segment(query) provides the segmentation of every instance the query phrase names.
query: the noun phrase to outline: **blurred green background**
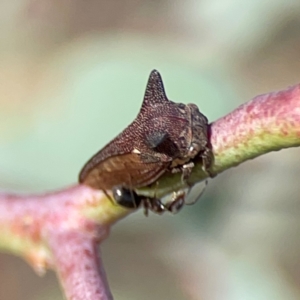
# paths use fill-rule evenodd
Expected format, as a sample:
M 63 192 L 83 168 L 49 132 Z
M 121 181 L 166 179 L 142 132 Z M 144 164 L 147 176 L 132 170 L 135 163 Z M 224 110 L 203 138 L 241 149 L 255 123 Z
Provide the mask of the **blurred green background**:
M 134 119 L 140 107 L 149 73 L 154 68 L 161 72 L 168 97 L 176 102 L 195 103 L 212 122 L 258 94 L 281 89 L 300 82 L 300 0 L 88 0 L 11 0 L 0 2 L 0 184 L 1 190 L 23 192 L 44 192 L 59 189 L 75 183 L 80 169 L 86 160 L 115 136 Z M 102 247 L 103 258 L 112 291 L 116 300 L 154 299 L 175 300 L 187 299 L 204 300 L 289 300 L 300 299 L 300 215 L 299 182 L 300 169 L 299 148 L 269 154 L 232 169 L 210 181 L 206 193 L 196 205 L 187 207 L 178 215 L 151 216 L 146 219 L 141 210 L 116 225 Z M 0 300 L 32 300 L 63 299 L 53 271 L 40 279 L 23 260 L 4 254 L 0 254 Z

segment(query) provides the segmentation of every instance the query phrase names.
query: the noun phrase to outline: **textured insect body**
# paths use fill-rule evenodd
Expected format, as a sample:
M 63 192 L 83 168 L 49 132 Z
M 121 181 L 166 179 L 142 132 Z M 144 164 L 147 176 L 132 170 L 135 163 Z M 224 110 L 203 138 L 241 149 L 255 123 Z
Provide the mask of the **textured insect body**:
M 130 190 L 149 185 L 157 181 L 160 176 L 167 171 L 176 172 L 182 172 L 182 179 L 186 182 L 193 167 L 193 159 L 200 154 L 203 161 L 203 169 L 208 170 L 210 163 L 207 132 L 208 128 L 206 117 L 198 111 L 198 107 L 194 104 L 175 103 L 167 99 L 160 74 L 155 69 L 150 75 L 141 109 L 135 120 L 120 134 L 88 161 L 81 171 L 78 181 L 94 188 L 104 190 L 111 190 L 115 187 L 121 186 Z

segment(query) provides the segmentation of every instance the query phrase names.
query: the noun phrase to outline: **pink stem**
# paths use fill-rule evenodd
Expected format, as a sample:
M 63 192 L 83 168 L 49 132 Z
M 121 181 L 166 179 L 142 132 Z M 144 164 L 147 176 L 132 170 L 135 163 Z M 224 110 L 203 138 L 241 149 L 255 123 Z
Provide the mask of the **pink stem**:
M 215 156 L 215 162 L 212 170 L 217 173 L 239 164 L 247 160 L 261 155 L 271 151 L 276 151 L 290 147 L 295 147 L 300 145 L 300 83 L 281 91 L 260 95 L 245 103 L 230 113 L 211 124 L 211 142 Z
M 97 246 L 97 242 L 93 237 L 77 231 L 65 231 L 59 232 L 53 231 L 49 236 L 49 242 L 54 258 L 54 263 L 67 299 L 78 300 L 109 300 L 113 299 L 111 292 L 110 292 L 105 273 L 99 254 L 99 247 Z
M 97 245 L 107 236 L 111 224 L 130 212 L 113 204 L 102 192 L 80 185 L 49 194 L 29 196 L 5 194 L 0 194 L 0 246 L 21 255 L 29 261 L 38 273 L 43 273 L 46 267 L 52 267 L 56 270 L 61 280 L 67 299 L 97 299 L 104 300 L 112 298 L 98 252 Z

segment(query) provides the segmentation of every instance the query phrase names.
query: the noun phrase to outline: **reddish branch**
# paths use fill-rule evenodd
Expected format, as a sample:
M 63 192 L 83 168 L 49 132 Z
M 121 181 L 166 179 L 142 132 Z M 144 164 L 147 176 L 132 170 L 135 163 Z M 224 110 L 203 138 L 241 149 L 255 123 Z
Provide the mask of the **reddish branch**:
M 242 105 L 232 112 L 212 124 L 211 129 L 211 141 L 215 155 L 215 161 L 214 170 L 216 174 L 221 171 L 250 159 L 271 151 L 277 151 L 284 148 L 300 146 L 300 84 L 282 91 L 261 95 Z
M 118 206 L 107 199 L 103 193 L 83 186 L 75 186 L 58 192 L 35 196 L 25 196 L 6 194 L 0 194 L 0 247 L 26 258 L 38 272 L 42 273 L 46 267 L 55 268 L 67 299 L 112 299 L 98 252 L 97 246 L 107 235 L 112 224 L 131 212 Z M 238 108 L 226 116 L 211 124 L 211 135 L 210 140 L 214 154 L 215 160 L 212 172 L 217 174 L 248 159 L 253 158 L 268 152 L 281 149 L 300 145 L 300 86 L 298 85 L 283 91 L 259 96 Z M 160 182 L 161 186 L 169 182 L 169 191 L 174 187 L 174 182 L 167 181 L 171 178 L 177 178 L 168 174 Z M 195 180 L 203 179 L 205 175 L 197 165 L 194 174 Z
M 97 250 L 98 243 L 107 236 L 110 225 L 118 218 L 127 213 L 124 209 L 117 207 L 104 197 L 103 193 L 84 186 L 75 186 L 59 192 L 36 196 L 25 196 L 6 194 L 0 194 L 0 245 L 13 252 L 22 256 L 29 261 L 38 273 L 42 274 L 47 266 L 56 269 L 61 281 L 67 299 L 112 299 L 106 280 L 104 271 Z
M 66 295 L 67 299 L 75 299 L 90 300 L 101 299 L 106 300 L 113 299 L 109 289 L 104 270 L 99 254 L 98 244 L 96 239 L 84 233 L 76 231 L 66 231 L 58 232 L 56 230 L 49 235 L 49 243 L 53 252 L 54 259 L 54 263 L 62 285 Z

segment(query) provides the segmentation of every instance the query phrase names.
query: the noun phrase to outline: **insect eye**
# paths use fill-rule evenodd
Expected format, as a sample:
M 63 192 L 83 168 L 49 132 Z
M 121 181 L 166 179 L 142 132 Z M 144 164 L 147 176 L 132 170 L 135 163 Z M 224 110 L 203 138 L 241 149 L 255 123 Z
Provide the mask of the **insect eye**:
M 136 194 L 133 190 L 127 189 L 121 186 L 117 186 L 112 189 L 113 193 L 113 196 L 117 204 L 118 204 L 124 207 L 134 209 L 134 208 L 138 208 L 141 203 L 142 199 L 142 197 Z

